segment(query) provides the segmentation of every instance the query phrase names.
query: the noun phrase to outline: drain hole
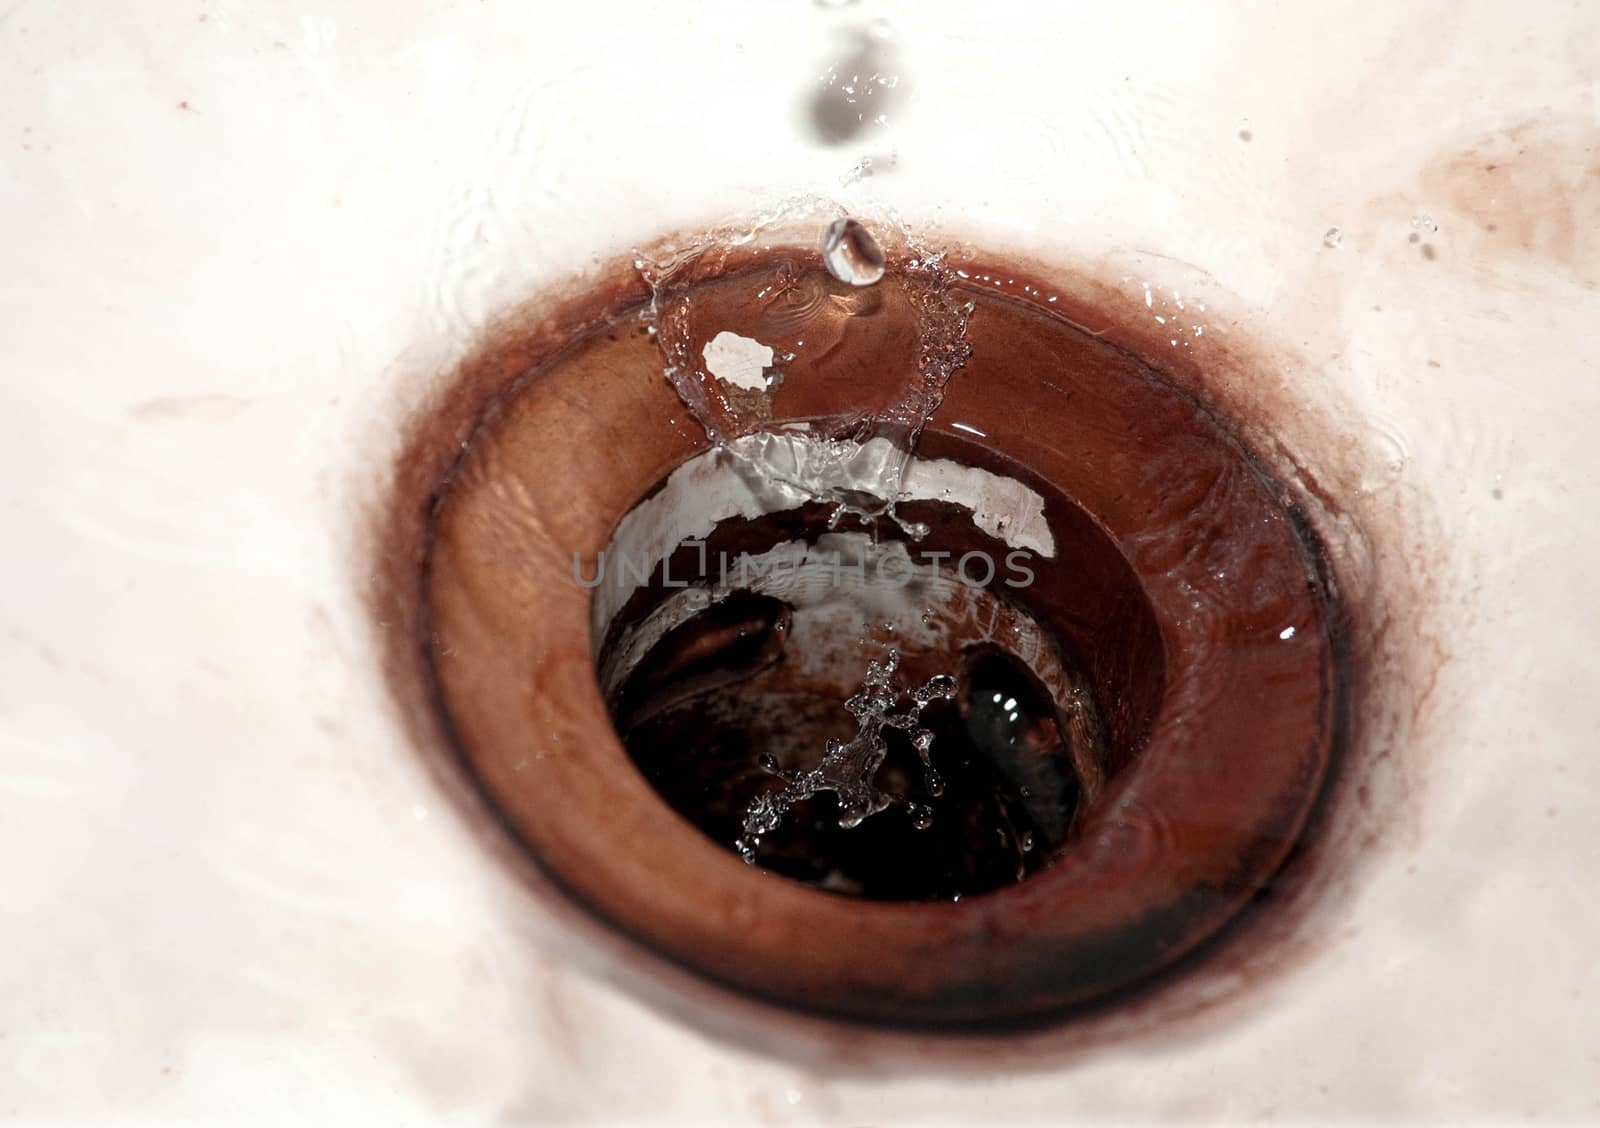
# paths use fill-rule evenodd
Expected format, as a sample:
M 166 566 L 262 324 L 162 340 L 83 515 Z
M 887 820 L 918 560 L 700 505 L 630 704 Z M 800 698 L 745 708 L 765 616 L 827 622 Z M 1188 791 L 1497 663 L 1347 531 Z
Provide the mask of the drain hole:
M 853 827 L 843 827 L 838 797 L 828 791 L 798 802 L 755 854 L 759 865 L 830 891 L 886 900 L 957 898 L 1018 881 L 1043 866 L 1065 842 L 1082 790 L 1052 702 L 1022 660 L 998 650 L 987 650 L 962 664 L 965 692 L 958 701 L 935 701 L 920 716 L 938 751 L 936 773 L 926 772 L 911 738 L 902 729 L 885 729 L 886 753 L 873 782 L 896 800 L 895 808 Z M 778 771 L 813 769 L 830 740 L 847 739 L 852 726 L 839 695 L 797 688 L 782 655 L 780 630 L 792 611 L 778 601 L 741 591 L 670 632 L 624 690 L 616 721 L 630 755 L 658 793 L 709 837 L 731 848 L 742 833 L 742 818 L 757 797 L 781 789 Z M 791 758 L 782 762 L 769 750 L 780 746 Z
M 1159 697 L 1160 666 L 1153 622 L 1132 575 L 1091 523 L 1060 495 L 1009 466 L 1009 496 L 1048 502 L 1053 527 L 1072 538 L 1048 553 L 1021 551 L 976 526 L 969 508 L 932 498 L 905 504 L 913 533 L 846 518 L 819 504 L 719 521 L 709 534 L 640 567 L 640 547 L 703 523 L 702 498 L 738 488 L 743 482 L 711 454 L 667 479 L 625 520 L 598 564 L 599 604 L 622 603 L 600 634 L 598 668 L 614 725 L 636 767 L 669 805 L 710 839 L 775 873 L 838 894 L 888 901 L 957 900 L 1025 880 L 1062 856 L 1111 773 L 1134 761 L 1143 732 L 1137 723 L 1111 730 L 1101 719 L 1101 701 L 1116 705 Z M 834 785 L 845 768 L 859 772 L 860 788 Z M 1097 577 L 1095 606 L 1085 606 L 1085 574 Z M 627 572 L 645 581 L 624 593 Z M 777 805 L 782 815 L 756 826 Z M 880 701 L 882 721 L 867 707 Z
M 1180 355 L 1150 333 L 1148 306 L 1075 281 L 1057 309 L 1057 287 L 970 259 L 952 288 L 969 352 L 905 465 L 872 444 L 905 439 L 893 408 L 918 388 L 928 288 L 901 248 L 875 287 L 845 287 L 815 255 L 750 246 L 650 294 L 632 273 L 520 335 L 496 338 L 462 372 L 498 396 L 464 451 L 454 430 L 443 445 L 460 456 L 432 503 L 408 502 L 403 521 L 429 511 L 419 621 L 432 688 L 464 767 L 527 852 L 581 904 L 662 955 L 746 993 L 842 1018 L 940 1028 L 1038 1020 L 1111 998 L 1196 952 L 1260 894 L 1302 836 L 1348 729 L 1347 609 L 1334 604 L 1323 569 L 1330 555 L 1288 500 L 1296 498 L 1188 387 L 1195 370 L 1157 371 L 1150 360 Z M 698 318 L 688 353 L 728 371 L 720 446 L 683 421 L 683 399 L 662 375 L 662 350 L 637 319 L 645 301 L 656 316 L 689 308 Z M 823 473 L 827 495 L 788 488 Z M 724 331 L 746 343 L 706 353 Z M 868 505 L 888 480 L 895 505 Z

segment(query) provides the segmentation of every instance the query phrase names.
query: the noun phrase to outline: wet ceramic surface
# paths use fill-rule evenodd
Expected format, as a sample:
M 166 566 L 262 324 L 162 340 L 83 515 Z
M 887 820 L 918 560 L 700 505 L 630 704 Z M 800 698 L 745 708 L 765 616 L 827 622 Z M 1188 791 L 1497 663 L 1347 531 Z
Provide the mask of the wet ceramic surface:
M 939 1117 L 1593 1117 L 1600 1076 L 1595 1037 L 1596 681 L 1596 350 L 1600 16 L 1582 5 L 1430 5 L 1333 15 L 1252 9 L 982 13 L 957 5 L 570 8 L 207 4 L 155 14 L 21 3 L 0 14 L 10 94 L 0 109 L 7 495 L 0 800 L 5 853 L 2 1107 L 22 1115 L 525 1119 L 582 1117 L 862 1122 Z M 1203 325 L 1273 343 L 1310 398 L 1335 389 L 1365 450 L 1363 496 L 1432 514 L 1397 555 L 1433 584 L 1403 772 L 1360 863 L 1300 920 L 1270 968 L 1238 966 L 1217 996 L 1153 1020 L 952 1049 L 784 1023 L 759 1007 L 711 995 L 591 926 L 500 847 L 416 752 L 382 674 L 383 640 L 363 599 L 367 524 L 406 419 L 499 311 L 637 242 L 804 189 L 930 219 L 951 236 L 1092 266 L 1164 318 L 1203 292 L 1226 314 Z M 876 18 L 889 20 L 898 75 L 857 129 L 832 86 Z

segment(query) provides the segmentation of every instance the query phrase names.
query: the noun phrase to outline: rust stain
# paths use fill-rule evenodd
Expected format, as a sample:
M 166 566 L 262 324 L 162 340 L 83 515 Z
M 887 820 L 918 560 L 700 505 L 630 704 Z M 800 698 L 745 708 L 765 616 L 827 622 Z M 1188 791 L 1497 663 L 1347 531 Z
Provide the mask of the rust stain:
M 1525 258 L 1543 260 L 1591 285 L 1600 279 L 1600 127 L 1531 121 L 1483 133 L 1445 146 L 1424 162 L 1417 177 L 1422 198 L 1435 216 L 1445 217 L 1451 243 L 1459 239 L 1473 252 L 1498 259 Z
M 498 415 L 529 381 L 540 357 L 598 324 L 637 333 L 630 312 L 645 295 L 632 263 L 618 262 L 594 275 L 545 290 L 500 320 L 453 370 L 429 375 L 402 435 L 399 457 L 376 491 L 365 479 L 366 515 L 351 558 L 371 608 L 399 713 L 437 780 L 491 854 L 502 860 L 554 916 L 558 933 L 572 940 L 567 957 L 602 970 L 652 1007 L 749 1048 L 869 1075 L 919 1070 L 935 1059 L 945 1068 L 1054 1068 L 1113 1043 L 1157 1044 L 1205 1036 L 1270 1002 L 1275 986 L 1337 942 L 1322 926 L 1381 854 L 1415 845 L 1416 795 L 1427 771 L 1413 756 L 1414 735 L 1439 720 L 1429 701 L 1428 674 L 1450 659 L 1435 593 L 1450 589 L 1453 563 L 1436 550 L 1441 538 L 1424 534 L 1415 553 L 1402 551 L 1402 531 L 1435 527 L 1422 499 L 1400 489 L 1368 497 L 1357 487 L 1374 452 L 1327 424 L 1350 417 L 1298 350 L 1270 345 L 1221 313 L 1230 303 L 1217 294 L 1217 334 L 1206 333 L 1205 357 L 1170 351 L 1165 335 L 1133 331 L 1119 344 L 1142 361 L 1160 355 L 1167 378 L 1230 421 L 1301 502 L 1314 528 L 1340 529 L 1348 551 L 1339 568 L 1345 597 L 1364 606 L 1354 651 L 1365 708 L 1353 719 L 1352 744 L 1372 754 L 1345 757 L 1304 840 L 1308 845 L 1282 869 L 1267 898 L 1237 921 L 1226 940 L 1197 951 L 1184 965 L 1103 1011 L 1085 1012 L 1063 1027 L 958 1039 L 851 1027 L 790 1012 L 708 983 L 585 916 L 531 860 L 461 768 L 422 656 L 429 631 L 419 612 L 420 572 L 438 495 L 479 424 Z M 1059 280 L 1065 304 L 1055 308 L 1070 323 L 1143 325 L 1147 311 L 1128 296 L 1117 262 L 1068 264 L 1065 259 L 1041 264 L 1035 277 Z M 1423 205 L 1410 197 L 1389 196 L 1369 203 L 1402 223 Z M 1361 513 L 1343 513 L 1338 498 L 1360 502 Z M 1314 468 L 1290 451 L 1314 452 Z

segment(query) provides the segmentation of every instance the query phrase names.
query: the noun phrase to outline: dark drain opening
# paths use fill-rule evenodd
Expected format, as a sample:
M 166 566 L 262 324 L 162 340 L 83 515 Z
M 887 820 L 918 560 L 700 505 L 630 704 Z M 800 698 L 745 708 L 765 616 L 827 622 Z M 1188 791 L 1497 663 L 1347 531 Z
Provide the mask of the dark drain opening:
M 752 803 L 819 765 L 830 743 L 848 741 L 858 728 L 845 703 L 860 689 L 866 662 L 894 650 L 896 695 L 903 700 L 932 677 L 951 675 L 956 692 L 928 702 L 916 728 L 885 727 L 883 758 L 870 781 L 889 798 L 885 809 L 850 826 L 836 794 L 826 790 L 797 802 L 751 853 L 760 867 L 831 892 L 887 901 L 956 900 L 1022 881 L 1060 858 L 1112 776 L 1136 759 L 1163 678 L 1157 628 L 1132 573 L 1094 523 L 1048 484 L 964 440 L 931 435 L 934 448 L 993 466 L 994 480 L 1043 499 L 1062 540 L 1048 553 L 1022 552 L 974 527 L 971 512 L 939 500 L 910 501 L 904 511 L 937 532 L 914 540 L 886 521 L 833 523 L 822 505 L 723 522 L 699 544 L 668 556 L 606 627 L 597 660 L 614 724 L 634 764 L 670 806 L 721 847 L 735 849 Z M 1101 717 L 1146 702 L 1145 714 L 1110 731 Z M 625 533 L 606 550 L 614 568 L 631 556 Z M 699 491 L 682 495 L 685 507 L 698 505 Z M 773 557 L 787 551 L 788 573 Z
M 923 722 L 934 734 L 943 785 L 934 796 L 924 782 L 921 764 L 910 740 L 901 731 L 887 731 L 888 754 L 876 778 L 879 786 L 910 803 L 856 827 L 841 828 L 837 798 L 825 792 L 794 806 L 785 829 L 759 852 L 759 863 L 772 871 L 828 890 L 884 900 L 924 900 L 970 895 L 1023 879 L 1055 857 L 1077 812 L 1080 785 L 1050 700 L 1031 688 L 1036 680 L 1017 657 L 1000 651 L 983 655 L 974 683 L 983 687 L 970 703 L 935 702 L 923 715 Z M 712 839 L 728 846 L 740 836 L 742 814 L 759 793 L 776 789 L 772 773 L 762 767 L 767 734 L 758 715 L 782 705 L 789 716 L 801 709 L 766 695 L 747 698 L 748 710 L 740 710 L 738 682 L 731 682 L 621 729 L 630 755 L 662 797 Z M 800 706 L 815 720 L 808 738 L 820 750 L 828 739 L 846 735 L 839 701 L 818 697 Z M 1019 727 L 998 706 L 1026 695 L 1027 721 Z M 1007 730 L 1026 728 L 1020 739 Z

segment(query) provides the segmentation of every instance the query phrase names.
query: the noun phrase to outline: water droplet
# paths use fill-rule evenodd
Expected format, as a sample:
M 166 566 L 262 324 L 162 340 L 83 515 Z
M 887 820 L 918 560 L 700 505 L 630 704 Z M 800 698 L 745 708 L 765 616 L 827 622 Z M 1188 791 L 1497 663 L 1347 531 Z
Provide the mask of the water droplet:
M 762 770 L 770 774 L 778 774 L 780 770 L 779 762 L 776 757 L 770 754 L 764 754 L 759 758 L 758 763 Z
M 1035 844 L 1034 835 L 1030 832 L 1025 832 L 1019 838 L 1019 844 L 1023 852 L 1031 852 Z
M 859 221 L 848 217 L 836 221 L 827 229 L 823 244 L 824 261 L 830 274 L 840 281 L 856 286 L 869 286 L 879 282 L 885 271 L 885 256 L 870 232 Z
M 930 795 L 937 798 L 944 794 L 945 785 L 941 775 L 935 770 L 929 767 L 925 777 L 925 786 Z
M 1323 237 L 1323 245 L 1328 248 L 1332 249 L 1336 249 L 1341 246 L 1343 237 L 1342 231 L 1337 227 L 1330 227 L 1325 233 Z
M 931 700 L 936 697 L 946 699 L 953 697 L 957 690 L 957 680 L 953 675 L 941 674 L 931 677 L 923 688 Z
M 848 186 L 873 175 L 876 168 L 871 157 L 863 157 L 846 173 L 842 176 L 840 182 L 841 186 Z
M 933 822 L 933 811 L 928 807 L 915 803 L 907 805 L 907 810 L 913 826 L 920 830 L 925 830 L 931 827 Z

